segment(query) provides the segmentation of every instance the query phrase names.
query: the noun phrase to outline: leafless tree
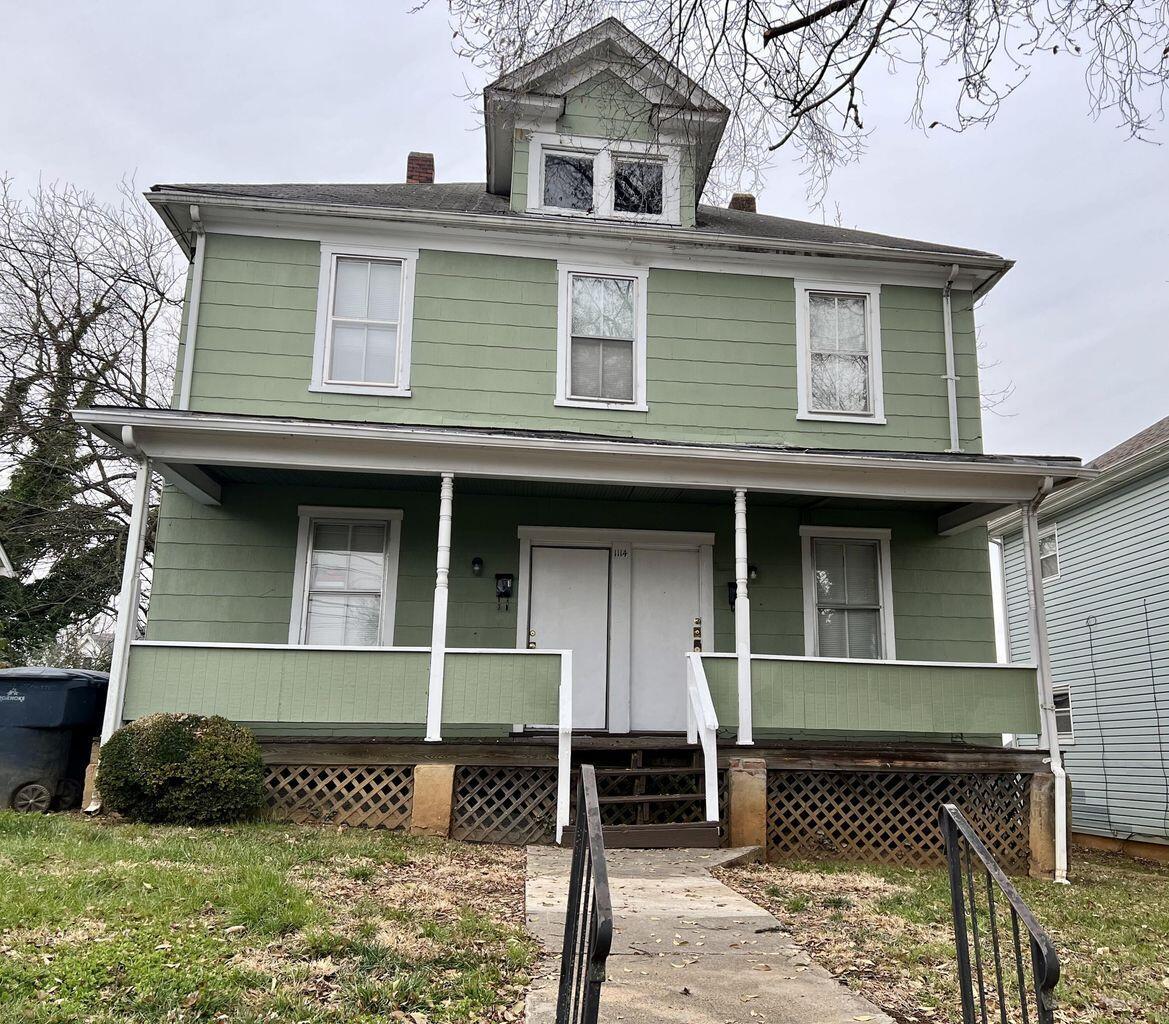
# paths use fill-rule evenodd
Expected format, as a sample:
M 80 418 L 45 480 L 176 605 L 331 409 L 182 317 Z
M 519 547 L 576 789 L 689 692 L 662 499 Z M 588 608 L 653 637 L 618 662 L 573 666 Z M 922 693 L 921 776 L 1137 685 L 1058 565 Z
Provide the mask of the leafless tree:
M 866 133 L 863 85 L 881 71 L 912 74 L 917 85 L 909 117 L 920 127 L 960 131 L 993 121 L 1003 101 L 1028 77 L 1040 55 L 1066 57 L 1082 64 L 1090 112 L 1113 116 L 1132 138 L 1146 139 L 1163 116 L 1165 88 L 1169 80 L 1169 0 L 712 0 L 447 0 L 455 50 L 481 69 L 493 74 L 511 71 L 607 17 L 614 16 L 731 109 L 731 118 L 708 193 L 716 202 L 738 187 L 756 191 L 772 155 L 783 146 L 794 146 L 800 154 L 811 198 L 821 200 L 832 170 L 860 155 Z M 951 112 L 943 118 L 926 117 L 940 94 Z
M 69 185 L 43 185 L 23 199 L 7 179 L 0 181 L 0 536 L 18 571 L 19 582 L 8 581 L 0 594 L 0 643 L 26 651 L 52 640 L 57 631 L 107 612 L 119 581 L 121 552 L 130 513 L 133 467 L 73 422 L 71 410 L 92 405 L 156 406 L 165 404 L 173 373 L 183 272 L 172 239 L 127 182 L 119 205 L 109 205 Z

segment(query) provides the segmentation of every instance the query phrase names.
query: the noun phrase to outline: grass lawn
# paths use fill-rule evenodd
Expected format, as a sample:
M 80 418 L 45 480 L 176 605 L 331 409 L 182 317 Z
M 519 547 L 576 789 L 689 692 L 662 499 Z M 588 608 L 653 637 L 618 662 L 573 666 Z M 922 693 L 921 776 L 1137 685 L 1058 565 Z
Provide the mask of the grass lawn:
M 63 815 L 37 816 L 0 812 L 0 1021 L 45 1024 L 219 1021 L 234 1024 L 505 1021 L 522 1019 L 522 1001 L 537 948 L 523 930 L 524 851 L 422 840 L 385 832 L 256 824 L 224 828 L 145 827 Z
M 943 872 L 817 864 L 744 866 L 719 872 L 725 882 L 772 911 L 814 959 L 905 1024 L 960 1024 L 948 883 Z M 1169 1022 L 1169 868 L 1135 861 L 1123 857 L 1074 849 L 1071 886 L 1015 878 L 1018 889 L 1057 944 L 1062 966 L 1057 1019 L 1072 1022 Z

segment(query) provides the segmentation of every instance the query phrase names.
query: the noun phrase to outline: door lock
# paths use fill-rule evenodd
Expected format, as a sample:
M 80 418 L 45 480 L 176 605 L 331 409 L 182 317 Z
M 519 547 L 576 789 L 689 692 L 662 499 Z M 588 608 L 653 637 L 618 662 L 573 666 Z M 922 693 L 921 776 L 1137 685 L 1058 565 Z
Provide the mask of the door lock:
M 701 617 L 695 617 L 693 621 L 692 633 L 693 641 L 693 650 L 696 652 L 702 652 L 702 621 Z

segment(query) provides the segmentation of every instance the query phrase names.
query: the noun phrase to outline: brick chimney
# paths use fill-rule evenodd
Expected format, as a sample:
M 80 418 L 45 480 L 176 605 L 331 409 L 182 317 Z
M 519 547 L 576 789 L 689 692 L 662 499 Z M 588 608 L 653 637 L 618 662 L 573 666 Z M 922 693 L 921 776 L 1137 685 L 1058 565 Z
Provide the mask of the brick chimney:
M 752 213 L 757 213 L 755 195 L 748 193 L 738 192 L 733 194 L 728 205 L 729 209 Z
M 411 152 L 407 159 L 406 182 L 413 184 L 433 184 L 435 179 L 435 168 L 433 153 Z

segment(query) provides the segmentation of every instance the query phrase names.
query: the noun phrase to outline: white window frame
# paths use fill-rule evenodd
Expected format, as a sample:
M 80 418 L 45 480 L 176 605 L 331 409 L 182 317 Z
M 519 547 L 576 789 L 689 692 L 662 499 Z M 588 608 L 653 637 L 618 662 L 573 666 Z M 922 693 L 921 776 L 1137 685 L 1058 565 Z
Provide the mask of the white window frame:
M 870 528 L 815 526 L 800 526 L 802 557 L 805 657 L 818 658 L 818 633 L 816 592 L 814 570 L 814 540 L 827 538 L 843 540 L 874 541 L 878 542 L 878 565 L 881 606 L 880 610 L 883 657 L 879 659 L 848 659 L 859 661 L 877 660 L 882 661 L 894 661 L 896 657 L 891 560 L 891 530 L 883 528 Z
M 804 279 L 795 281 L 796 303 L 797 362 L 797 420 L 803 420 L 878 425 L 887 423 L 884 409 L 880 307 L 881 286 L 877 284 L 854 282 Z M 812 410 L 811 405 L 811 325 L 809 297 L 812 292 L 864 297 L 866 301 L 866 327 L 869 352 L 869 376 L 870 410 L 865 413 L 852 413 Z
M 557 372 L 555 406 L 563 407 L 597 409 L 613 411 L 648 412 L 646 380 L 647 314 L 648 269 L 640 268 L 558 263 Z M 635 330 L 633 364 L 634 379 L 633 402 L 622 402 L 572 397 L 569 391 L 571 372 L 571 321 L 572 277 L 577 275 L 629 279 L 634 281 L 635 315 Z
M 676 225 L 681 223 L 681 146 L 665 143 L 652 144 L 630 141 L 535 132 L 530 136 L 528 174 L 528 211 L 547 215 L 619 220 Z M 593 188 L 594 202 L 592 212 L 544 206 L 544 154 L 558 152 L 579 156 L 592 156 L 594 160 Z M 661 214 L 619 212 L 615 210 L 615 178 L 616 160 L 622 158 L 645 159 L 663 163 L 663 194 Z
M 1039 557 L 1041 576 L 1041 582 L 1045 584 L 1059 579 L 1062 571 L 1062 566 L 1057 523 L 1040 530 L 1038 534 Z M 1055 556 L 1056 568 L 1054 574 L 1042 576 L 1042 541 L 1050 536 L 1055 539 Z
M 312 374 L 309 392 L 316 392 L 410 398 L 411 344 L 415 273 L 418 249 L 359 246 L 322 242 Z M 396 384 L 333 382 L 328 379 L 329 353 L 332 330 L 332 306 L 338 258 L 397 261 L 402 264 L 402 291 L 398 324 Z
M 1071 745 L 1075 743 L 1075 725 L 1074 720 L 1075 716 L 1071 685 L 1054 685 L 1052 689 L 1053 701 L 1053 717 L 1056 721 L 1058 730 L 1058 713 L 1054 705 L 1054 698 L 1062 694 L 1067 696 L 1068 706 L 1067 710 L 1070 728 L 1068 732 L 1058 732 L 1058 738 L 1061 746 Z
M 403 510 L 398 509 L 302 505 L 298 507 L 298 529 L 289 632 L 289 644 L 305 644 L 305 631 L 308 607 L 308 570 L 313 524 L 325 521 L 339 521 L 351 523 L 384 523 L 386 527 L 386 539 L 383 583 L 377 647 L 393 647 Z

